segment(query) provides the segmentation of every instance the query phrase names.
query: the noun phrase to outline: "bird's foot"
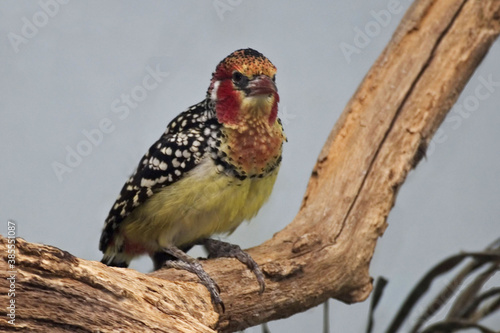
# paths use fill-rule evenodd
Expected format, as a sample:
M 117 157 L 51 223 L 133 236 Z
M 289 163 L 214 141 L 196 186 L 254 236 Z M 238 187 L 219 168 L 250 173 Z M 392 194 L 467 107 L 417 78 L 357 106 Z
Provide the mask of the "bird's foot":
M 168 254 L 178 259 L 179 260 L 167 260 L 164 265 L 164 267 L 171 268 L 186 270 L 187 271 L 197 275 L 201 282 L 208 290 L 211 296 L 212 301 L 215 306 L 223 312 L 225 311 L 224 305 L 220 297 L 220 289 L 216 282 L 207 274 L 199 262 L 194 258 L 188 255 L 184 252 L 176 247 L 172 247 L 164 248 L 163 251 Z
M 265 283 L 264 276 L 260 268 L 250 255 L 242 250 L 238 245 L 234 245 L 229 243 L 218 240 L 210 239 L 206 239 L 201 242 L 202 245 L 204 245 L 209 254 L 208 258 L 213 258 L 226 257 L 235 258 L 248 267 L 255 275 L 260 286 L 260 290 L 259 293 L 262 294 L 265 289 Z

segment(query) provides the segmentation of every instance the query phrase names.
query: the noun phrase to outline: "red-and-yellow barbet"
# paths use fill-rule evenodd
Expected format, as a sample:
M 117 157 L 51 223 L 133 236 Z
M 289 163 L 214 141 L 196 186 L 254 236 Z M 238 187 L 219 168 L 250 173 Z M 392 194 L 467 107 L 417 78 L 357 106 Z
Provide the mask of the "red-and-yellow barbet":
M 183 112 L 170 122 L 162 136 L 151 147 L 141 160 L 135 172 L 124 185 L 105 222 L 99 247 L 104 254 L 102 262 L 110 266 L 127 267 L 132 259 L 146 253 L 153 259 L 155 270 L 164 266 L 187 270 L 196 274 L 211 293 L 213 302 L 222 305 L 217 285 L 203 269 L 197 260 L 185 254 L 191 247 L 198 244 L 204 245 L 211 257 L 233 257 L 245 264 L 254 272 L 260 285 L 260 291 L 264 291 L 264 276 L 255 261 L 237 246 L 209 238 L 213 234 L 231 233 L 245 220 L 253 218 L 271 194 L 278 172 L 282 156 L 282 146 L 286 139 L 278 114 L 279 97 L 275 82 L 277 69 L 265 56 L 253 49 L 241 49 L 232 53 L 217 65 L 204 100 Z

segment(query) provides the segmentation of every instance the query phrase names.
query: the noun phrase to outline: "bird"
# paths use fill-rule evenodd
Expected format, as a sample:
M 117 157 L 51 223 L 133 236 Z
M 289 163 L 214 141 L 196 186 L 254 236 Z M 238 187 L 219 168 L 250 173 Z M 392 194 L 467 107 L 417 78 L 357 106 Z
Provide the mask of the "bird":
M 243 221 L 252 219 L 271 195 L 281 165 L 283 144 L 287 141 L 278 112 L 279 95 L 276 85 L 276 67 L 262 53 L 250 48 L 235 50 L 220 62 L 214 71 L 204 100 L 190 107 L 171 121 L 164 132 L 141 159 L 135 171 L 123 186 L 105 221 L 98 248 L 103 252 L 102 264 L 118 267 L 128 267 L 132 259 L 145 255 L 151 256 L 155 271 L 163 267 L 183 269 L 196 274 L 209 291 L 214 304 L 223 306 L 218 285 L 204 270 L 198 260 L 188 255 L 187 251 L 196 245 L 205 246 L 209 258 L 234 257 L 244 264 L 255 274 L 262 294 L 265 288 L 264 276 L 256 262 L 238 246 L 211 237 L 215 235 L 231 234 Z

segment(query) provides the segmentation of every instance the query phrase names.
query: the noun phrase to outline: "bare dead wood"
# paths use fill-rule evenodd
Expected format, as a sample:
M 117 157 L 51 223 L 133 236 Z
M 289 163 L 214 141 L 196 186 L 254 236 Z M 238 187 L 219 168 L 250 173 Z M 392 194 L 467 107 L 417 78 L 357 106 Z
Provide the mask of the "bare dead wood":
M 390 42 L 369 72 L 342 114 L 325 144 L 314 169 L 299 213 L 290 224 L 271 239 L 249 251 L 265 272 L 267 289 L 263 295 L 258 295 L 258 286 L 253 275 L 233 259 L 220 259 L 205 261 L 203 266 L 221 287 L 226 312 L 219 317 L 211 306 L 209 294 L 190 273 L 172 270 L 163 270 L 147 275 L 128 269 L 109 268 L 99 263 L 76 258 L 56 248 L 28 243 L 18 238 L 17 259 L 16 327 L 8 324 L 4 305 L 0 309 L 0 327 L 3 331 L 30 329 L 34 331 L 69 332 L 115 331 L 140 332 L 193 332 L 234 331 L 274 319 L 283 318 L 317 305 L 329 298 L 335 298 L 348 303 L 364 301 L 371 291 L 372 283 L 368 269 L 378 237 L 384 233 L 387 218 L 397 193 L 407 174 L 421 159 L 432 136 L 500 31 L 500 0 L 421 0 L 415 2 L 406 14 Z M 6 274 L 2 269 L 0 284 L 0 304 L 8 304 Z M 6 261 L 6 240 L 2 237 L 0 245 L 2 261 Z

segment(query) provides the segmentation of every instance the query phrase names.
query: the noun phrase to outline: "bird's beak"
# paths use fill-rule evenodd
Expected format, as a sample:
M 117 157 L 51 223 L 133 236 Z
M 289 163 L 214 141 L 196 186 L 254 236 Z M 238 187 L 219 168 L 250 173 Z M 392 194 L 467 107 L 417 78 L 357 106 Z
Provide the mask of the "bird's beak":
M 252 79 L 248 84 L 246 90 L 248 91 L 247 96 L 269 95 L 272 94 L 277 93 L 277 88 L 274 82 L 268 76 L 264 75 L 260 75 Z

